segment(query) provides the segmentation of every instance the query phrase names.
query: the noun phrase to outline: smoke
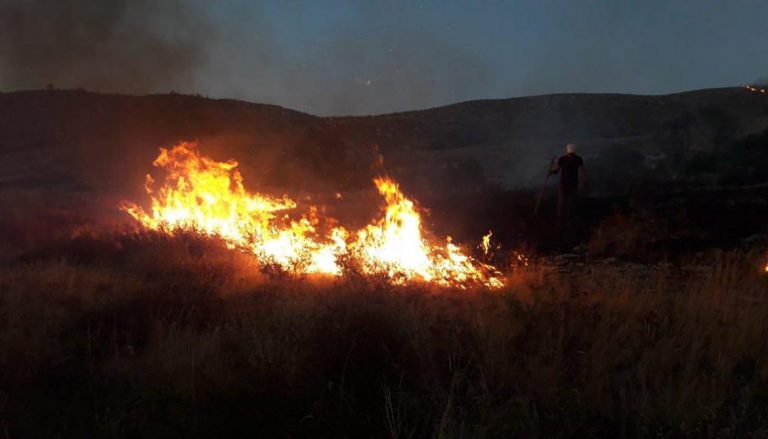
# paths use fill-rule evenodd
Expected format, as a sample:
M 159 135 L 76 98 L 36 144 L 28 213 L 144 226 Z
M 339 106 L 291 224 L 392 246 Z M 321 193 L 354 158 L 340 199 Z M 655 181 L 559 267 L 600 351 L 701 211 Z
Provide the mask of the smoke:
M 426 19 L 417 6 L 409 3 L 387 2 L 350 2 L 337 2 L 331 9 L 339 16 L 329 19 L 322 3 L 304 2 L 258 2 L 240 11 L 237 18 L 228 17 L 230 26 L 221 32 L 221 49 L 213 52 L 205 73 L 208 93 L 215 96 L 228 96 L 295 108 L 318 115 L 370 114 L 416 109 L 453 103 L 471 96 L 480 97 L 498 77 L 489 62 L 469 48 L 456 43 L 457 36 L 446 37 L 445 30 L 419 26 L 419 19 Z M 302 29 L 300 23 L 312 23 L 311 30 Z M 233 56 L 239 53 L 247 53 L 247 56 Z
M 602 92 L 665 93 L 688 89 L 739 84 L 756 72 L 765 71 L 765 60 L 744 54 L 743 42 L 764 31 L 764 17 L 768 7 L 756 1 L 747 8 L 735 8 L 723 2 L 707 1 L 693 12 L 685 2 L 590 2 L 590 7 L 568 0 L 503 2 L 419 1 L 394 1 L 230 0 L 223 2 L 199 0 L 0 0 L 0 90 L 43 88 L 49 83 L 61 88 L 83 87 L 104 92 L 140 93 L 176 91 L 270 103 L 320 115 L 367 114 L 427 108 L 466 100 L 559 92 Z
M 418 26 L 419 8 L 407 5 L 348 2 L 331 9 L 344 18 L 314 27 L 311 34 L 297 31 L 302 20 L 314 20 L 325 12 L 324 6 L 310 2 L 237 2 L 217 4 L 196 0 L 171 0 L 160 2 L 149 0 L 0 0 L 0 87 L 5 90 L 38 89 L 50 84 L 58 88 L 83 88 L 104 92 L 141 93 L 176 91 L 250 100 L 295 108 L 318 114 L 365 114 L 420 108 L 450 103 L 482 94 L 494 77 L 492 67 L 472 51 L 445 39 L 439 32 Z
M 210 32 L 210 27 L 194 3 L 175 0 L 156 2 L 149 0 L 3 0 L 0 5 L 0 86 L 6 89 L 42 88 L 48 84 L 63 88 L 83 87 L 94 90 L 129 93 L 142 93 L 174 89 L 193 91 L 197 69 L 204 63 L 206 56 L 205 35 Z
M 283 76 L 280 83 L 283 96 L 275 96 L 289 103 L 311 108 L 319 115 L 359 114 L 371 114 L 418 109 L 454 103 L 470 96 L 480 96 L 493 75 L 489 66 L 472 54 L 443 45 L 436 36 L 427 34 L 413 35 L 406 31 L 399 31 L 389 38 L 362 43 L 356 41 L 345 34 L 335 36 L 334 42 L 327 46 L 328 60 L 319 62 L 325 74 L 326 87 L 309 87 L 305 85 L 306 75 L 294 70 L 294 75 Z

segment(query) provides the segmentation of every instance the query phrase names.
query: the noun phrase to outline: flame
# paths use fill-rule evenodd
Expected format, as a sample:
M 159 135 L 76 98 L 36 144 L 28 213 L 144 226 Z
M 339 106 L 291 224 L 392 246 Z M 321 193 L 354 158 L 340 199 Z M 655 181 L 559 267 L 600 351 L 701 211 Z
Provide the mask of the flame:
M 524 268 L 529 266 L 529 260 L 527 256 L 521 253 L 514 251 L 511 255 L 511 267 L 518 267 Z
M 766 93 L 766 88 L 758 87 L 749 85 L 745 85 L 744 88 L 749 91 L 755 93 L 767 94 Z
M 490 240 L 493 234 L 491 230 L 487 233 L 487 234 L 482 237 L 481 247 L 485 255 L 488 255 L 490 248 Z
M 292 220 L 290 214 L 298 208 L 298 204 L 287 196 L 275 197 L 246 191 L 235 161 L 219 162 L 200 154 L 196 143 L 182 142 L 170 149 L 162 148 L 153 165 L 166 171 L 164 182 L 157 190 L 155 180 L 148 174 L 146 181 L 146 190 L 150 198 L 151 209 L 147 212 L 135 203 L 125 202 L 120 207 L 145 228 L 170 234 L 187 229 L 224 239 L 228 246 L 250 253 L 264 263 L 276 264 L 282 268 L 304 274 L 321 274 L 339 276 L 343 274 L 342 261 L 350 261 L 365 274 L 384 274 L 394 283 L 417 281 L 464 288 L 474 283 L 494 288 L 503 286 L 501 275 L 494 267 L 481 263 L 468 255 L 448 237 L 442 245 L 428 237 L 423 229 L 421 217 L 412 201 L 403 195 L 397 183 L 384 176 L 373 180 L 385 203 L 383 217 L 353 233 L 340 226 L 328 226 L 336 221 L 320 217 L 316 208 L 310 207 L 309 213 Z

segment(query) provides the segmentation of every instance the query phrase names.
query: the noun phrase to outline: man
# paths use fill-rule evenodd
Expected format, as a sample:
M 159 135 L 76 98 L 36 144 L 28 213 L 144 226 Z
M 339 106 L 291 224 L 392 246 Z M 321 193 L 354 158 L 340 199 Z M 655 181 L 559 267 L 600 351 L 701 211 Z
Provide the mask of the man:
M 557 165 L 549 172 L 552 174 L 560 173 L 559 197 L 558 202 L 558 219 L 561 226 L 568 226 L 577 201 L 579 185 L 579 178 L 581 175 L 582 183 L 586 180 L 586 175 L 582 158 L 575 153 L 576 149 L 576 145 L 571 143 L 566 146 L 567 154 L 559 158 Z

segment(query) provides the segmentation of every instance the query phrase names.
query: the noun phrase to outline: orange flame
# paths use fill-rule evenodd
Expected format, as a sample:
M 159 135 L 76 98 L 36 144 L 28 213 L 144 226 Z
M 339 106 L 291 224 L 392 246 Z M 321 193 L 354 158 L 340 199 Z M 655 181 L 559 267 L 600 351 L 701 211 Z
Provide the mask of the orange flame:
M 493 234 L 491 229 L 487 234 L 482 237 L 481 247 L 485 255 L 488 255 L 490 250 L 490 240 Z
M 352 234 L 340 225 L 323 232 L 315 207 L 308 214 L 292 220 L 289 214 L 298 204 L 287 196 L 273 197 L 246 191 L 235 161 L 218 162 L 200 154 L 195 143 L 183 142 L 170 149 L 160 148 L 160 154 L 153 164 L 167 172 L 160 189 L 155 189 L 155 180 L 148 174 L 146 188 L 151 200 L 151 210 L 147 212 L 134 203 L 124 202 L 121 208 L 146 228 L 170 234 L 183 229 L 190 229 L 208 235 L 221 237 L 232 248 L 238 248 L 253 255 L 263 262 L 276 264 L 284 269 L 306 274 L 315 273 L 338 276 L 343 273 L 341 260 L 351 260 L 364 274 L 385 274 L 394 283 L 419 281 L 464 288 L 474 283 L 494 288 L 503 286 L 501 275 L 494 267 L 479 262 L 467 255 L 448 238 L 444 244 L 438 244 L 425 237 L 420 216 L 413 202 L 404 196 L 395 182 L 383 176 L 373 180 L 386 203 L 383 217 Z
M 745 85 L 744 88 L 749 91 L 755 93 L 767 94 L 766 93 L 766 88 L 758 87 L 749 85 Z

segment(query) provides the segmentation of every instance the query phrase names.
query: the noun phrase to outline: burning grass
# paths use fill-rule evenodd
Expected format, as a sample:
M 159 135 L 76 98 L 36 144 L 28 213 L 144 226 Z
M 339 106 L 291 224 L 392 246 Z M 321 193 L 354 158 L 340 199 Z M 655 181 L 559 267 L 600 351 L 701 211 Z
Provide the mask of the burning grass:
M 146 232 L 98 236 L 84 235 L 54 245 L 26 251 L 4 260 L 0 273 L 0 424 L 8 437 L 53 436 L 158 436 L 241 436 L 243 432 L 269 436 L 528 436 L 740 436 L 765 433 L 768 404 L 767 281 L 759 269 L 762 258 L 753 252 L 715 253 L 676 263 L 645 266 L 617 263 L 559 267 L 539 261 L 509 275 L 502 290 L 460 290 L 425 284 L 394 285 L 382 276 L 348 276 L 313 279 L 259 266 L 250 255 L 228 250 L 226 243 L 194 233 L 166 234 Z
M 221 239 L 231 248 L 253 255 L 263 263 L 306 274 L 342 275 L 345 263 L 352 262 L 363 274 L 385 276 L 394 284 L 416 281 L 463 288 L 479 285 L 494 288 L 502 287 L 501 274 L 492 266 L 479 262 L 448 238 L 443 242 L 430 236 L 423 228 L 421 216 L 414 203 L 402 193 L 397 183 L 386 177 L 375 177 L 374 183 L 385 204 L 382 217 L 353 232 L 340 225 L 333 218 L 325 217 L 316 206 L 310 206 L 307 212 L 297 217 L 297 202 L 286 196 L 279 197 L 246 191 L 235 161 L 218 162 L 202 154 L 195 143 L 182 142 L 170 149 L 161 148 L 154 165 L 165 172 L 164 182 L 156 187 L 154 178 L 148 174 L 146 188 L 152 206 L 148 212 L 134 203 L 124 202 L 122 208 L 144 228 L 171 235 L 180 230 L 192 230 Z

